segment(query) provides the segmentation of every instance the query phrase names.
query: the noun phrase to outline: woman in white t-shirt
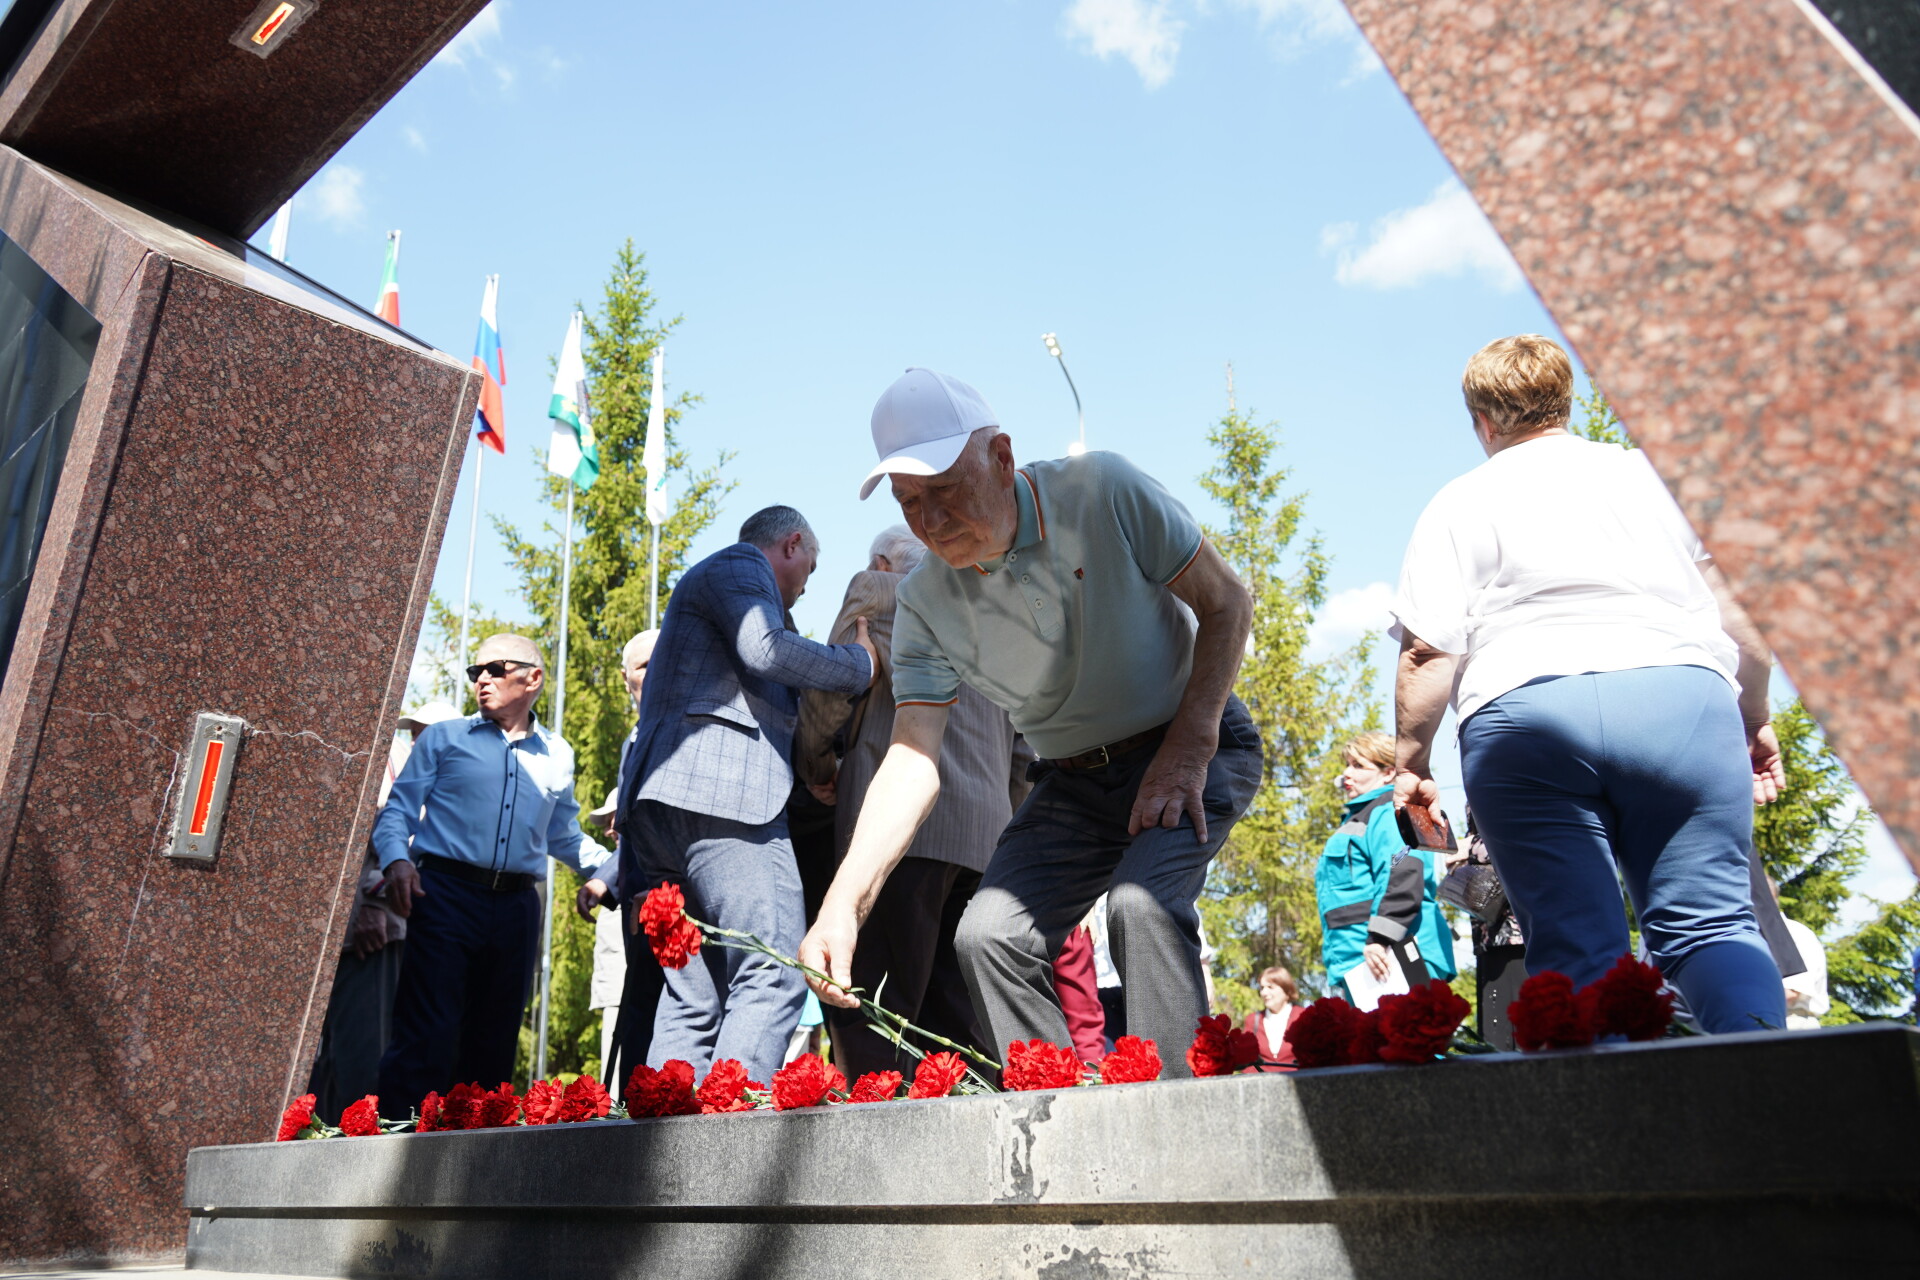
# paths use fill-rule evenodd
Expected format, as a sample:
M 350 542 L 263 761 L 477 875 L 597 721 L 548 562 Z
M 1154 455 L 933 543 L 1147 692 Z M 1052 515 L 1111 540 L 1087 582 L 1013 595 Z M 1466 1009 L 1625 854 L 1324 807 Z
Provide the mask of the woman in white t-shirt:
M 1649 951 L 1709 1032 L 1785 1025 L 1780 975 L 1755 923 L 1748 871 L 1753 805 L 1773 799 L 1784 777 L 1766 703 L 1770 655 L 1643 455 L 1569 434 L 1573 374 L 1566 353 L 1547 337 L 1525 335 L 1494 342 L 1471 358 L 1463 380 L 1465 399 L 1488 462 L 1445 486 L 1421 515 L 1408 550 L 1396 599 L 1398 746 L 1396 803 L 1438 801 L 1428 753 L 1449 700 L 1457 711 L 1467 799 L 1523 929 L 1529 972 L 1560 971 L 1580 985 L 1596 979 L 1630 948 L 1615 866 L 1631 895 Z

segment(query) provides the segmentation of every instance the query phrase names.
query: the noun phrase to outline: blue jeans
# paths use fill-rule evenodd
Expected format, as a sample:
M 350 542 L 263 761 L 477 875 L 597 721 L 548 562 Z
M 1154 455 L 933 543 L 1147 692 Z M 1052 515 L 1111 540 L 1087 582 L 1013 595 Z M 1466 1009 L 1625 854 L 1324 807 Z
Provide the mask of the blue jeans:
M 795 955 L 805 927 L 801 882 L 783 816 L 763 825 L 744 824 L 645 800 L 636 806 L 625 829 L 635 836 L 635 852 L 645 889 L 670 881 L 682 885 L 688 914 L 706 923 L 751 932 L 782 954 Z M 751 1079 L 768 1085 L 783 1062 L 789 1038 L 798 1024 L 806 994 L 805 980 L 798 972 L 751 953 L 708 943 L 685 969 L 667 970 L 646 1062 L 657 1069 L 673 1058 L 688 1061 L 702 1080 L 716 1059 L 739 1060 Z
M 1623 878 L 1652 958 L 1680 991 L 1704 1030 L 1717 1033 L 1785 1027 L 1784 996 L 1780 973 L 1755 923 L 1748 867 L 1753 815 L 1751 768 L 1736 700 L 1724 678 L 1700 666 L 1664 666 L 1542 679 L 1504 694 L 1465 721 L 1460 739 L 1467 800 L 1524 931 L 1528 972 L 1559 971 L 1580 985 L 1594 981 L 1631 948 L 1619 885 Z

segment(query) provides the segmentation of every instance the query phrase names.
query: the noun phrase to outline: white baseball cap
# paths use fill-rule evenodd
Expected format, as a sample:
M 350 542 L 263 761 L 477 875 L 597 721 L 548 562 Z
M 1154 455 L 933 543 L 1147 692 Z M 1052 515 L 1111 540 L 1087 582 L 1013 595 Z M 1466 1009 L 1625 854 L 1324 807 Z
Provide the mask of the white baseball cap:
M 996 415 L 976 390 L 959 380 L 922 368 L 910 368 L 881 395 L 871 415 L 871 432 L 880 461 L 867 476 L 858 495 L 864 501 L 884 476 L 895 473 L 922 476 L 938 475 L 952 466 L 965 448 L 972 433 L 981 428 L 1001 425 Z

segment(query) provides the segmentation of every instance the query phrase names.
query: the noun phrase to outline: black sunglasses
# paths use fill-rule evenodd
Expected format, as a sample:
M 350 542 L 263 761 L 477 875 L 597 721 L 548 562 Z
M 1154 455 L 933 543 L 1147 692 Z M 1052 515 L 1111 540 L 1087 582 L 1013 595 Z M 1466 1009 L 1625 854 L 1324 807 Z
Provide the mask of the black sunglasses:
M 477 683 L 483 673 L 498 679 L 503 677 L 511 670 L 519 668 L 533 668 L 536 664 L 514 660 L 496 660 L 483 664 L 470 665 L 465 669 L 469 683 Z

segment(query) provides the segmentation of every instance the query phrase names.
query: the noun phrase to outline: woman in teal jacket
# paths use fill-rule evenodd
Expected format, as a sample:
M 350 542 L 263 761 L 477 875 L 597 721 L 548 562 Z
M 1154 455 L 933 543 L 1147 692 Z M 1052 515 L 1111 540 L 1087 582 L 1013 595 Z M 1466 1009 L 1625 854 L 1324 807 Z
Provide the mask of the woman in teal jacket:
M 1439 878 L 1433 855 L 1407 848 L 1399 833 L 1392 803 L 1395 739 L 1383 732 L 1368 732 L 1348 742 L 1340 784 L 1347 797 L 1345 821 L 1329 840 L 1316 868 L 1316 889 L 1323 930 L 1323 957 L 1333 994 L 1349 995 L 1343 976 L 1364 963 L 1378 976 L 1386 975 L 1390 953 L 1397 957 L 1412 986 L 1436 978 L 1450 981 L 1455 975 L 1451 934 L 1436 899 Z

